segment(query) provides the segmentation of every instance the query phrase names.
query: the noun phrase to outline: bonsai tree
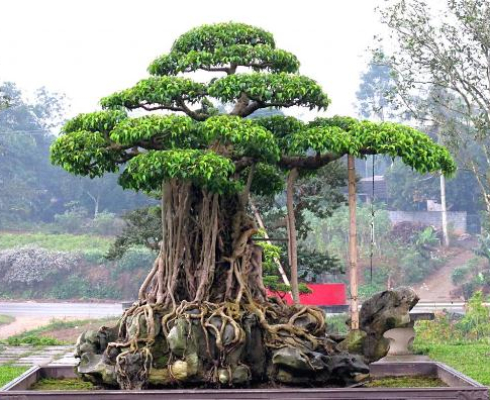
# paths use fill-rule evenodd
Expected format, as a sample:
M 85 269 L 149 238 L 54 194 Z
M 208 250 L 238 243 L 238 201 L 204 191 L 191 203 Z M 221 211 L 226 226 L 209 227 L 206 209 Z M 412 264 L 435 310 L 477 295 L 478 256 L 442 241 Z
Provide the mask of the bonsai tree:
M 133 87 L 101 99 L 102 111 L 77 116 L 64 126 L 63 133 L 52 146 L 52 162 L 75 174 L 93 177 L 121 170 L 120 184 L 127 189 L 161 192 L 162 239 L 159 254 L 139 290 L 139 301 L 126 311 L 117 329 L 102 328 L 98 333 L 88 332 L 79 339 L 78 353 L 81 360 L 79 371 L 91 379 L 128 388 L 140 388 L 150 384 L 166 385 L 175 382 L 201 382 L 229 385 L 271 379 L 287 382 L 345 380 L 354 373 L 367 371 L 365 365 L 349 357 L 337 370 L 333 364 L 335 350 L 325 336 L 324 312 L 315 308 L 279 305 L 268 298 L 262 279 L 262 249 L 252 241 L 258 230 L 247 208 L 250 193 L 267 194 L 283 190 L 283 174 L 311 173 L 346 154 L 362 157 L 367 154 L 380 153 L 402 158 L 405 163 L 422 172 L 441 170 L 450 174 L 456 169 L 449 153 L 424 134 L 408 127 L 390 123 L 376 123 L 339 117 L 318 119 L 311 123 L 281 115 L 245 119 L 256 111 L 265 108 L 305 107 L 324 111 L 331 101 L 315 81 L 298 73 L 300 63 L 293 54 L 276 48 L 273 36 L 262 29 L 238 23 L 222 23 L 198 27 L 180 36 L 174 43 L 169 54 L 157 58 L 149 67 L 150 77 L 142 80 Z M 196 71 L 209 71 L 211 80 L 203 83 L 190 79 L 187 75 Z M 214 106 L 213 99 L 230 106 L 231 111 L 225 115 Z

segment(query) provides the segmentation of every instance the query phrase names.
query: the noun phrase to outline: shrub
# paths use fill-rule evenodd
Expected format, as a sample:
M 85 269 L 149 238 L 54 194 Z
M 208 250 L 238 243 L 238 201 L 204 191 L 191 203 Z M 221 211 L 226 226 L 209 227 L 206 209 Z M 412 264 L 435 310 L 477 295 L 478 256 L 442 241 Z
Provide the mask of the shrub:
M 441 260 L 435 257 L 428 257 L 413 247 L 409 247 L 404 250 L 404 255 L 401 257 L 400 264 L 404 278 L 404 283 L 409 284 L 420 282 L 433 271 L 434 271 L 441 262 Z
M 87 217 L 88 213 L 86 209 L 82 207 L 74 207 L 61 214 L 56 214 L 54 217 L 55 222 L 54 226 L 56 230 L 57 227 L 60 232 L 76 233 L 80 233 L 86 230 Z
M 105 252 L 99 249 L 88 249 L 82 253 L 82 255 L 85 261 L 89 264 L 102 264 L 106 262 L 107 261 L 105 257 Z
M 348 333 L 349 329 L 348 324 L 349 318 L 347 314 L 338 314 L 340 315 L 335 315 L 327 317 L 326 321 L 327 327 L 327 333 L 331 334 L 344 335 Z
M 386 290 L 386 286 L 382 284 L 373 282 L 373 283 L 359 285 L 358 292 L 358 294 L 359 298 L 363 299 L 367 299 L 374 295 L 375 294 L 383 291 Z
M 99 281 L 93 282 L 90 281 L 85 277 L 78 275 L 72 275 L 62 281 L 51 290 L 51 296 L 58 299 L 67 299 L 78 298 L 82 299 L 86 298 L 107 299 L 116 299 L 120 297 L 120 291 L 114 285 Z
M 281 248 L 278 246 L 273 244 L 266 241 L 261 241 L 257 244 L 262 247 L 263 255 L 263 262 L 262 266 L 264 273 L 269 274 L 274 273 L 277 269 L 276 260 L 280 259 L 281 252 Z M 263 233 L 261 236 L 263 237 Z
M 71 270 L 75 268 L 80 258 L 77 253 L 50 251 L 34 246 L 29 246 L 4 250 L 0 251 L 0 281 L 10 286 L 20 285 L 25 286 L 33 285 L 36 283 L 45 281 L 50 275 L 58 275 L 63 272 Z
M 454 269 L 451 275 L 451 278 L 454 285 L 461 285 L 465 280 L 469 272 L 469 270 L 468 266 L 464 265 L 465 266 L 458 267 Z
M 467 309 L 465 314 L 460 320 L 456 321 L 450 319 L 450 315 L 446 313 L 439 314 L 434 321 L 418 321 L 416 324 L 416 332 L 417 330 L 416 340 L 419 345 L 423 347 L 427 344 L 435 344 L 456 343 L 465 341 L 486 342 L 490 340 L 490 309 L 484 305 L 484 298 L 481 291 L 477 291 L 472 297 L 467 304 Z
M 62 345 L 65 343 L 54 338 L 34 335 L 14 335 L 16 336 L 11 336 L 5 340 L 6 345 L 15 346 L 27 345 L 36 346 L 53 346 Z
M 406 244 L 415 242 L 416 239 L 420 232 L 424 231 L 427 227 L 427 225 L 417 222 L 402 221 L 398 223 L 393 226 L 391 234 L 392 234 L 393 238 L 401 242 Z
M 440 313 L 442 314 L 437 314 L 435 320 L 431 321 L 417 321 L 415 325 L 416 333 L 416 341 L 422 345 L 429 343 L 448 343 L 448 342 L 462 339 L 461 332 L 455 329 L 453 324 L 446 313 Z
M 127 271 L 132 271 L 137 269 L 144 268 L 148 269 L 153 263 L 156 257 L 155 252 L 145 248 L 131 248 L 125 252 L 121 258 L 117 263 L 116 271 L 120 272 Z
M 423 250 L 431 251 L 436 246 L 440 244 L 440 240 L 437 236 L 436 231 L 431 227 L 427 227 L 422 231 L 418 233 L 415 239 L 415 245 L 418 249 Z
M 456 328 L 460 330 L 467 339 L 474 340 L 480 340 L 484 338 L 490 341 L 490 310 L 484 304 L 483 292 L 477 290 L 467 303 L 467 309 L 465 315 L 461 321 L 456 324 Z
M 124 223 L 122 220 L 116 217 L 116 214 L 105 211 L 97 214 L 94 219 L 89 222 L 88 227 L 91 233 L 106 236 L 119 234 L 122 230 Z

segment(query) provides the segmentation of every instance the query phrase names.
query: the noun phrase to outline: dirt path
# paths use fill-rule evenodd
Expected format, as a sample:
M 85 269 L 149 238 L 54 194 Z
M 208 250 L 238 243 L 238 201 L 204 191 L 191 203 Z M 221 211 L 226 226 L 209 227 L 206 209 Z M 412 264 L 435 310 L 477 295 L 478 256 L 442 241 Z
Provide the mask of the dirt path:
M 53 318 L 48 316 L 44 317 L 35 316 L 37 317 L 20 316 L 16 317 L 15 321 L 7 325 L 0 326 L 0 339 L 5 339 L 13 335 L 42 326 L 47 325 Z
M 445 265 L 428 277 L 420 284 L 415 287 L 418 294 L 422 301 L 428 301 L 435 302 L 461 300 L 462 299 L 450 294 L 456 288 L 453 284 L 451 279 L 452 271 L 456 268 L 462 266 L 467 263 L 470 259 L 474 257 L 474 253 L 470 250 L 462 248 L 455 248 L 452 253 L 448 255 Z

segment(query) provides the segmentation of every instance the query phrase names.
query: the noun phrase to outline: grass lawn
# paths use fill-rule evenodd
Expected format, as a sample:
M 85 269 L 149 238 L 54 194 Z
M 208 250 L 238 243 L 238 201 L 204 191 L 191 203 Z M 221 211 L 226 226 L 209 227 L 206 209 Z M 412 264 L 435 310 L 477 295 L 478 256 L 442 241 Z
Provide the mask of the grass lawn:
M 87 249 L 96 250 L 107 251 L 113 240 L 113 238 L 88 235 L 57 234 L 37 233 L 2 233 L 0 235 L 0 250 L 11 248 L 18 246 L 36 245 L 47 250 L 68 251 L 82 251 Z
M 0 315 L 0 326 L 9 324 L 16 320 L 15 319 L 15 318 L 11 316 L 7 315 Z
M 426 354 L 433 359 L 444 363 L 450 366 L 486 386 L 490 386 L 490 343 L 474 342 L 467 342 L 465 343 L 441 344 L 431 344 L 425 345 L 421 344 L 415 346 L 415 350 Z
M 47 325 L 11 336 L 2 342 L 11 346 L 29 345 L 34 346 L 46 346 L 70 344 L 75 344 L 78 337 L 81 333 L 87 330 L 96 330 L 103 325 L 112 326 L 116 324 L 117 319 L 97 319 L 75 320 L 66 321 L 60 320 L 53 320 Z
M 0 387 L 4 386 L 6 384 L 15 378 L 19 376 L 29 368 L 25 367 L 15 366 L 5 365 L 1 365 L 0 368 Z

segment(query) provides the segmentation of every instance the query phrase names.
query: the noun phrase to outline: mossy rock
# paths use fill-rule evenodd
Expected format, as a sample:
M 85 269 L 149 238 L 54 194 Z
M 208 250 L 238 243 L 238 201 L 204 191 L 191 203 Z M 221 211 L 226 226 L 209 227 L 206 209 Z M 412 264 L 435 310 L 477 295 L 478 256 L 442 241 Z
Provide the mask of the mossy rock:
M 359 330 L 351 330 L 347 335 L 343 341 L 339 343 L 338 348 L 343 351 L 356 354 L 363 354 L 363 346 L 364 340 L 367 336 L 366 332 Z
M 152 368 L 148 377 L 148 382 L 150 385 L 159 386 L 169 385 L 172 381 L 168 368 L 164 367 L 166 368 Z
M 187 331 L 188 323 L 185 319 L 177 319 L 175 325 L 170 329 L 167 339 L 171 352 L 178 357 L 183 357 L 185 353 L 187 341 L 188 329 Z

